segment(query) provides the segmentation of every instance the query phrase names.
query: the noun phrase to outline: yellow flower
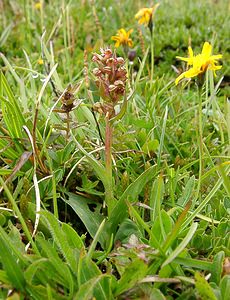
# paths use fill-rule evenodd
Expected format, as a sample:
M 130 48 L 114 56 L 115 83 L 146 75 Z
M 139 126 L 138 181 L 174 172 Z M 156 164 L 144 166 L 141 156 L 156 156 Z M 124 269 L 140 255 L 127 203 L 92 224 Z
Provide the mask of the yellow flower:
M 178 77 L 176 78 L 175 82 L 176 86 L 182 78 L 191 78 L 204 73 L 208 70 L 212 70 L 215 76 L 215 71 L 221 69 L 222 65 L 216 65 L 218 60 L 222 58 L 221 54 L 216 55 L 212 55 L 212 45 L 207 42 L 205 42 L 203 46 L 202 53 L 194 56 L 193 51 L 191 47 L 188 47 L 189 57 L 187 58 L 177 56 L 178 59 L 182 60 L 187 62 L 188 66 L 192 66 L 191 67 L 188 71 L 184 72 Z
M 117 48 L 121 45 L 131 47 L 133 46 L 133 42 L 131 38 L 130 39 L 130 35 L 133 31 L 132 29 L 127 32 L 125 29 L 122 28 L 118 30 L 116 35 L 111 37 L 111 40 L 116 41 L 115 46 Z
M 43 65 L 44 61 L 43 63 L 43 59 L 39 58 L 37 62 L 39 65 Z
M 140 25 L 143 24 L 146 26 L 148 26 L 152 19 L 152 17 L 154 13 L 159 5 L 159 3 L 158 3 L 151 8 L 143 8 L 139 10 L 135 16 L 136 19 L 138 19 L 138 22 Z
M 36 2 L 35 5 L 35 9 L 40 10 L 42 7 L 42 3 L 40 2 Z

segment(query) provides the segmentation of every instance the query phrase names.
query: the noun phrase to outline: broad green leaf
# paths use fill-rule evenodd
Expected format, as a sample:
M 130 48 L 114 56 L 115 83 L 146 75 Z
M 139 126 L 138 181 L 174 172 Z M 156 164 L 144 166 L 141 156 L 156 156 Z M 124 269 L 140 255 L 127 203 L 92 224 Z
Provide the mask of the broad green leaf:
M 36 240 L 37 240 L 44 253 L 43 252 L 43 256 L 46 256 L 52 266 L 58 277 L 59 282 L 64 286 L 69 289 L 70 293 L 70 295 L 72 295 L 74 290 L 74 283 L 75 279 L 69 268 L 66 264 L 59 256 L 56 249 L 54 247 L 51 243 L 40 236 L 38 236 Z M 75 251 L 74 253 L 77 258 L 80 254 Z M 76 265 L 77 263 L 79 261 L 76 261 Z
M 62 225 L 62 229 L 65 234 L 69 244 L 72 249 L 76 248 L 80 250 L 82 248 L 84 248 L 84 244 L 82 239 L 81 238 L 77 233 L 69 224 L 63 223 Z
M 88 257 L 83 257 L 80 264 L 79 265 L 78 276 L 79 286 L 81 286 L 86 283 L 90 280 L 94 278 L 94 279 L 102 276 L 101 272 L 97 266 L 93 261 L 88 259 Z M 107 275 L 106 274 L 106 278 L 102 278 L 96 285 L 95 283 L 93 294 L 96 299 L 109 299 L 111 293 L 110 284 L 111 277 Z
M 93 299 L 108 300 L 112 299 L 111 296 L 111 290 L 108 296 L 108 294 L 106 291 L 106 290 L 101 289 L 101 292 L 99 292 L 95 293 L 95 289 L 99 283 L 105 279 L 107 279 L 107 284 L 104 284 L 104 286 L 107 290 L 108 285 L 109 281 L 108 283 L 109 276 L 107 275 L 100 275 L 98 276 L 93 278 L 89 280 L 80 286 L 79 290 L 76 295 L 75 294 L 74 300 L 80 300 L 78 299 L 84 300 Z M 97 294 L 97 298 L 96 296 Z M 95 295 L 95 299 L 94 297 Z
M 105 227 L 106 232 L 107 232 L 111 234 L 116 232 L 116 229 L 118 225 L 119 224 L 126 218 L 128 214 L 126 202 L 124 201 L 128 200 L 131 202 L 137 201 L 139 195 L 147 183 L 153 179 L 156 174 L 156 166 L 152 166 L 141 174 L 134 182 L 129 185 L 120 198 L 111 213 L 111 215 Z
M 115 241 L 119 240 L 122 244 L 127 243 L 128 243 L 130 237 L 133 233 L 136 237 L 140 237 L 140 231 L 137 226 L 136 223 L 131 220 L 127 218 L 121 223 L 116 233 L 114 240 Z
M 181 226 L 186 217 L 186 216 L 191 204 L 191 202 L 188 202 L 184 209 L 179 216 L 173 227 L 171 232 L 168 234 L 163 246 L 164 251 L 168 251 L 166 250 L 169 249 L 169 248 L 173 243 L 176 239 L 180 232 L 181 228 Z
M 179 256 L 174 259 L 174 261 L 175 263 L 180 264 L 187 267 L 192 268 L 194 268 L 202 270 L 206 270 L 210 272 L 212 271 L 212 262 L 201 260 L 189 258 L 179 257 Z
M 9 175 L 13 172 L 13 169 L 0 169 L 0 176 Z M 17 174 L 18 176 L 22 176 L 24 173 L 20 171 L 18 171 Z M 18 155 L 17 156 L 18 158 Z
M 3 118 L 7 125 L 8 129 L 11 134 L 13 138 L 18 138 L 22 137 L 22 126 L 25 125 L 25 120 L 18 102 L 16 100 L 9 86 L 5 77 L 1 71 L 0 76 L 1 84 L 1 88 L 0 95 L 4 95 L 6 98 L 0 96 L 0 98 L 2 102 Z
M 202 300 L 217 300 L 217 299 L 212 289 L 204 277 L 198 272 L 196 272 L 195 275 L 195 286 Z
M 229 299 L 230 283 L 230 275 L 226 275 L 221 279 L 220 284 L 220 288 L 222 299 L 223 300 L 227 300 Z
M 41 285 L 30 285 L 26 287 L 26 293 L 30 300 L 31 299 L 40 300 L 47 299 L 47 300 L 49 299 L 47 293 L 47 287 L 45 287 Z M 52 299 L 59 300 L 66 300 L 66 296 L 63 295 L 57 292 L 56 289 L 52 289 L 51 291 L 52 295 Z
M 138 258 L 135 258 L 130 264 L 126 266 L 124 273 L 123 273 L 121 278 L 117 283 L 117 287 L 115 288 L 114 295 L 117 296 L 121 294 L 131 288 L 135 286 L 140 280 L 144 278 L 147 272 L 148 267 L 146 263 L 142 260 Z
M 223 264 L 225 255 L 224 251 L 221 251 L 215 255 L 213 261 L 212 270 L 211 274 L 212 274 L 210 281 L 213 282 L 215 282 L 218 286 L 221 279 L 221 277 L 223 270 Z
M 162 225 L 164 229 L 165 234 L 168 235 L 171 231 L 174 223 L 172 219 L 167 213 L 167 212 L 163 210 L 159 213 L 161 214 Z M 159 243 L 163 242 L 164 240 L 165 239 L 163 233 L 162 235 L 162 230 L 160 224 L 159 216 L 158 216 L 155 221 L 151 229 L 151 232 L 152 234 Z M 152 247 L 156 247 L 156 244 L 155 244 L 153 239 L 150 238 L 150 244 Z
M 100 225 L 103 220 L 103 217 L 99 211 L 98 207 L 97 209 L 98 204 L 89 199 L 82 197 L 82 196 L 71 193 L 67 193 L 65 194 L 69 197 L 64 201 L 69 205 L 70 205 L 75 212 L 84 224 L 88 231 L 91 236 L 93 237 L 95 236 Z M 100 234 L 99 238 L 99 242 L 100 242 L 102 246 L 105 245 L 106 240 L 107 242 L 108 234 L 104 231 Z M 89 207 L 91 206 L 95 208 L 96 206 L 95 211 L 91 211 Z
M 25 270 L 24 275 L 27 283 L 29 284 L 33 284 L 33 280 L 35 279 L 35 281 L 41 276 L 40 284 L 46 284 L 48 277 L 46 273 L 46 271 L 49 269 L 45 267 L 48 263 L 48 259 L 46 258 L 39 258 L 41 259 L 37 259 L 29 265 L 29 267 Z M 36 278 L 36 273 L 38 273 L 38 278 Z M 49 273 L 49 277 L 51 275 L 50 271 Z M 42 271 L 42 272 L 40 271 L 41 269 Z
M 26 266 L 28 264 L 29 264 L 28 260 L 26 259 L 24 255 L 24 250 L 23 252 L 19 251 L 21 250 L 22 243 L 20 243 L 20 247 L 17 246 L 19 245 L 15 245 L 14 241 L 11 240 L 10 235 L 6 233 L 4 229 L 0 226 L 0 237 L 3 241 L 4 239 L 5 244 L 9 246 L 7 247 L 10 247 L 12 255 L 18 259 L 20 263 L 21 263 Z
M 88 250 L 87 257 L 89 259 L 91 259 L 92 258 L 97 244 L 103 228 L 104 228 L 105 220 L 104 218 L 103 220 L 98 228 L 98 229 L 90 246 Z
M 159 289 L 155 288 L 154 287 L 151 291 L 151 294 L 149 299 L 152 300 L 166 300 L 166 299 Z
M 85 156 L 88 160 L 92 166 L 97 175 L 101 180 L 103 184 L 105 189 L 110 185 L 108 180 L 106 171 L 103 165 L 90 154 L 80 145 L 73 134 L 72 135 L 73 139 L 79 149 Z
M 3 267 L 6 272 L 7 276 L 13 287 L 22 291 L 25 289 L 26 284 L 23 272 L 19 265 L 15 256 L 13 256 L 12 251 L 10 247 L 2 236 L 0 236 L 0 259 L 2 263 Z
M 56 219 L 54 215 L 47 211 L 44 211 L 40 213 L 42 216 L 46 221 L 54 241 L 62 254 L 67 263 L 75 274 L 76 272 L 76 255 L 74 255 L 74 252 L 70 247 L 66 238 L 66 237 L 65 233 L 61 230 L 61 223 Z

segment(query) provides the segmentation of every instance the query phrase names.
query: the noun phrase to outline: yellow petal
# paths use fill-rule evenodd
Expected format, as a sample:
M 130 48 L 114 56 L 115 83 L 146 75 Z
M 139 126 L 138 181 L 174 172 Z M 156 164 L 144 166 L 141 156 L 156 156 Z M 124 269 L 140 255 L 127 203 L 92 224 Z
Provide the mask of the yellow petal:
M 207 42 L 205 42 L 202 49 L 202 54 L 207 57 L 211 56 L 212 48 L 211 44 Z
M 113 36 L 112 35 L 111 40 L 117 41 L 121 39 L 117 36 Z
M 190 69 L 184 73 L 184 77 L 189 78 L 195 77 L 196 76 L 200 74 L 202 72 L 198 69 L 196 68 L 192 68 Z
M 181 74 L 176 78 L 175 83 L 177 86 L 179 82 L 179 81 L 185 77 L 185 75 L 183 75 L 187 72 L 185 72 Z
M 141 9 L 136 13 L 135 18 L 137 19 L 143 16 L 143 15 L 146 10 L 146 8 L 143 8 Z
M 42 7 L 42 3 L 41 2 L 37 2 L 36 4 L 35 2 L 35 9 L 40 10 Z
M 119 40 L 115 43 L 115 47 L 118 48 L 120 45 L 120 41 Z
M 213 71 L 218 70 L 222 68 L 222 66 L 211 64 L 208 68 L 208 69 L 213 70 Z
M 209 58 L 212 60 L 217 60 L 222 58 L 224 56 L 220 54 L 218 55 L 213 55 Z
M 196 76 L 201 73 L 198 69 L 192 68 L 188 70 L 189 71 L 184 72 L 178 77 L 176 78 L 175 83 L 177 85 L 181 79 L 186 78 L 191 78 Z
M 176 58 L 181 60 L 184 61 L 188 62 L 192 59 L 183 57 L 177 56 L 176 57 Z
M 133 47 L 133 42 L 130 38 L 128 41 L 128 45 L 130 48 Z
M 125 36 L 127 34 L 124 28 L 121 28 L 118 32 L 123 35 Z
M 193 56 L 193 51 L 191 47 L 189 45 L 188 49 L 189 57 L 192 58 Z

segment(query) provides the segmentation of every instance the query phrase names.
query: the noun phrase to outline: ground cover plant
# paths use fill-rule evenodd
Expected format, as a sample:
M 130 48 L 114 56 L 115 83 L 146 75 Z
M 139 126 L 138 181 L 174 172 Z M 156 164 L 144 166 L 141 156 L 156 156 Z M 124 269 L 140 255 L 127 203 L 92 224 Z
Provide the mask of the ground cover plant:
M 59 0 L 49 1 L 13 0 L 0 2 L 1 15 L 0 48 L 1 53 L 0 94 L 0 299 L 199 299 L 229 300 L 230 280 L 229 270 L 230 258 L 230 185 L 229 181 L 230 161 L 230 104 L 228 100 L 229 90 L 229 2 L 224 0 L 129 1 L 79 0 L 75 1 Z

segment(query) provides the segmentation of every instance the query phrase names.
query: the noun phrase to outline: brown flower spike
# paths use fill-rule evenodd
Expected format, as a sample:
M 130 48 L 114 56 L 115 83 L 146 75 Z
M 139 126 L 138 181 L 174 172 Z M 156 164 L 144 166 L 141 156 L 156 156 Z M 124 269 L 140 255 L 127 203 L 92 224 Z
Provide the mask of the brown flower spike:
M 101 110 L 105 114 L 109 113 L 110 117 L 114 116 L 115 112 L 114 111 L 114 107 L 124 94 L 125 92 L 126 81 L 127 79 L 124 59 L 121 57 L 117 57 L 116 53 L 111 51 L 110 47 L 105 49 L 100 49 L 100 54 L 94 53 L 92 60 L 99 66 L 93 69 L 93 73 L 96 78 L 96 84 L 98 87 L 100 95 L 105 103 L 99 105 Z

